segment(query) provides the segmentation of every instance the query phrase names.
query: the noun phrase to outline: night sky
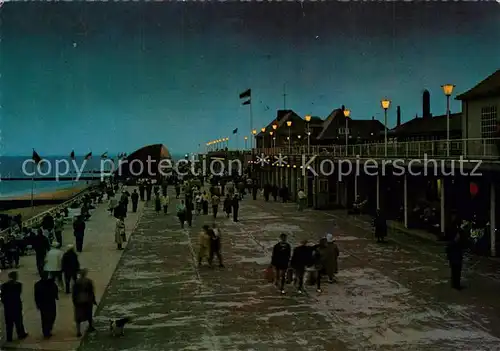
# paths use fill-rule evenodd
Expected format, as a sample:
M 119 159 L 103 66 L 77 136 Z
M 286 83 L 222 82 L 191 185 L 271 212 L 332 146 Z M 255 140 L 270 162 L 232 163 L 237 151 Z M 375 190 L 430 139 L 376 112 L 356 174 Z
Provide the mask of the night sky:
M 421 93 L 425 87 L 431 92 L 431 108 L 434 115 L 445 113 L 446 100 L 439 86 L 445 83 L 457 84 L 456 93 L 465 91 L 500 67 L 500 5 L 496 3 L 437 2 L 427 4 L 405 3 L 240 3 L 47 3 L 4 3 L 1 10 L 0 72 L 2 155 L 28 155 L 33 147 L 43 155 L 68 154 L 73 148 L 77 154 L 130 151 L 147 144 L 163 143 L 174 153 L 195 152 L 209 140 L 229 136 L 234 128 L 239 128 L 239 147 L 243 146 L 243 135 L 249 135 L 249 106 L 241 106 L 238 94 L 250 87 L 253 93 L 254 128 L 259 129 L 275 117 L 277 109 L 283 108 L 283 87 L 286 83 L 286 106 L 301 115 L 309 114 L 325 117 L 335 108 L 344 105 L 351 109 L 352 118 L 383 118 L 379 100 L 387 95 L 394 103 L 390 111 L 390 126 L 394 126 L 396 105 L 401 105 L 403 121 L 421 114 Z M 460 105 L 453 101 L 452 112 L 459 111 Z

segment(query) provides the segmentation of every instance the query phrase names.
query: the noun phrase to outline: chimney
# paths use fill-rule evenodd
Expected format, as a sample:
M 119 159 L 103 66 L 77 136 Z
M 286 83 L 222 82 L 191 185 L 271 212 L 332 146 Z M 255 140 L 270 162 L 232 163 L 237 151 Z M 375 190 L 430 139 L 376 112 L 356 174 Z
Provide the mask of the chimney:
M 375 119 L 374 115 L 373 117 L 372 115 L 372 121 L 376 120 Z
M 431 117 L 430 108 L 430 94 L 428 90 L 424 90 L 422 100 L 422 117 L 425 118 L 429 118 Z
M 397 106 L 397 126 L 400 126 L 401 124 L 401 111 L 400 106 Z
M 342 112 L 343 111 L 345 111 L 345 107 L 343 104 L 341 107 Z

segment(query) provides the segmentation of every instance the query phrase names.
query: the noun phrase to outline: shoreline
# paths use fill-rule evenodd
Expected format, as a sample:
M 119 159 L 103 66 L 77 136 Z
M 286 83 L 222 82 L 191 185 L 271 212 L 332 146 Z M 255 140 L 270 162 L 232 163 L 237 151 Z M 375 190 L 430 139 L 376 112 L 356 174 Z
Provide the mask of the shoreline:
M 88 186 L 81 186 L 79 187 L 75 187 L 59 189 L 38 194 L 34 194 L 34 201 L 41 200 L 46 200 L 59 201 L 62 203 L 70 199 Z M 48 204 L 36 205 L 34 206 L 18 207 L 0 211 L 1 214 L 5 214 L 13 216 L 21 214 L 23 222 L 24 221 L 57 206 L 57 204 Z M 31 194 L 27 195 L 23 195 L 18 197 L 6 198 L 0 198 L 0 203 L 3 201 L 24 201 L 31 200 Z

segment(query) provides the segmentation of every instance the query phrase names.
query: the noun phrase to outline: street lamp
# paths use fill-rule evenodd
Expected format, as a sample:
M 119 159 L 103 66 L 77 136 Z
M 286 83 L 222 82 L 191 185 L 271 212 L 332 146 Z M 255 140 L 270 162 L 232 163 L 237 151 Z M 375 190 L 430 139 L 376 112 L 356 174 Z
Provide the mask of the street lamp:
M 271 147 L 273 148 L 273 152 L 274 152 L 275 142 L 275 137 L 273 137 L 274 132 L 272 131 L 269 132 L 272 142 L 271 143 Z
M 385 137 L 385 157 L 387 157 L 388 140 L 387 139 L 387 111 L 390 107 L 391 101 L 385 98 L 381 100 L 381 105 L 384 110 L 384 123 L 385 129 L 384 133 Z
M 279 127 L 278 126 L 277 124 L 273 124 L 272 126 L 273 130 L 275 130 Z
M 306 115 L 305 118 L 306 123 L 307 127 L 308 145 L 308 156 L 310 153 L 310 136 L 311 132 L 310 131 L 310 127 L 311 115 Z
M 450 97 L 452 94 L 455 85 L 450 84 L 446 84 L 442 86 L 443 91 L 446 96 L 447 100 L 447 104 L 446 117 L 447 122 L 446 126 L 447 130 L 447 157 L 451 156 L 450 155 Z
M 247 143 L 248 137 L 246 136 L 244 136 L 245 147 L 245 151 L 247 148 Z
M 287 121 L 286 124 L 287 124 L 289 133 L 288 138 L 289 149 L 289 153 L 291 153 L 291 131 L 292 121 Z
M 345 134 L 346 152 L 346 156 L 348 156 L 348 135 L 349 137 L 348 128 L 348 122 L 350 114 L 350 110 L 348 109 L 344 109 L 345 123 Z

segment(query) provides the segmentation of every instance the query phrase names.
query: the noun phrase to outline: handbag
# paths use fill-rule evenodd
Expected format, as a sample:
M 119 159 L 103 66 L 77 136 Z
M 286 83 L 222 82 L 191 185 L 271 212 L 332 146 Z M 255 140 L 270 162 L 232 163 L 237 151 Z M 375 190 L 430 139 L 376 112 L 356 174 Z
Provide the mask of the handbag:
M 265 279 L 270 283 L 272 283 L 274 280 L 274 271 L 272 267 L 267 267 L 265 271 Z

